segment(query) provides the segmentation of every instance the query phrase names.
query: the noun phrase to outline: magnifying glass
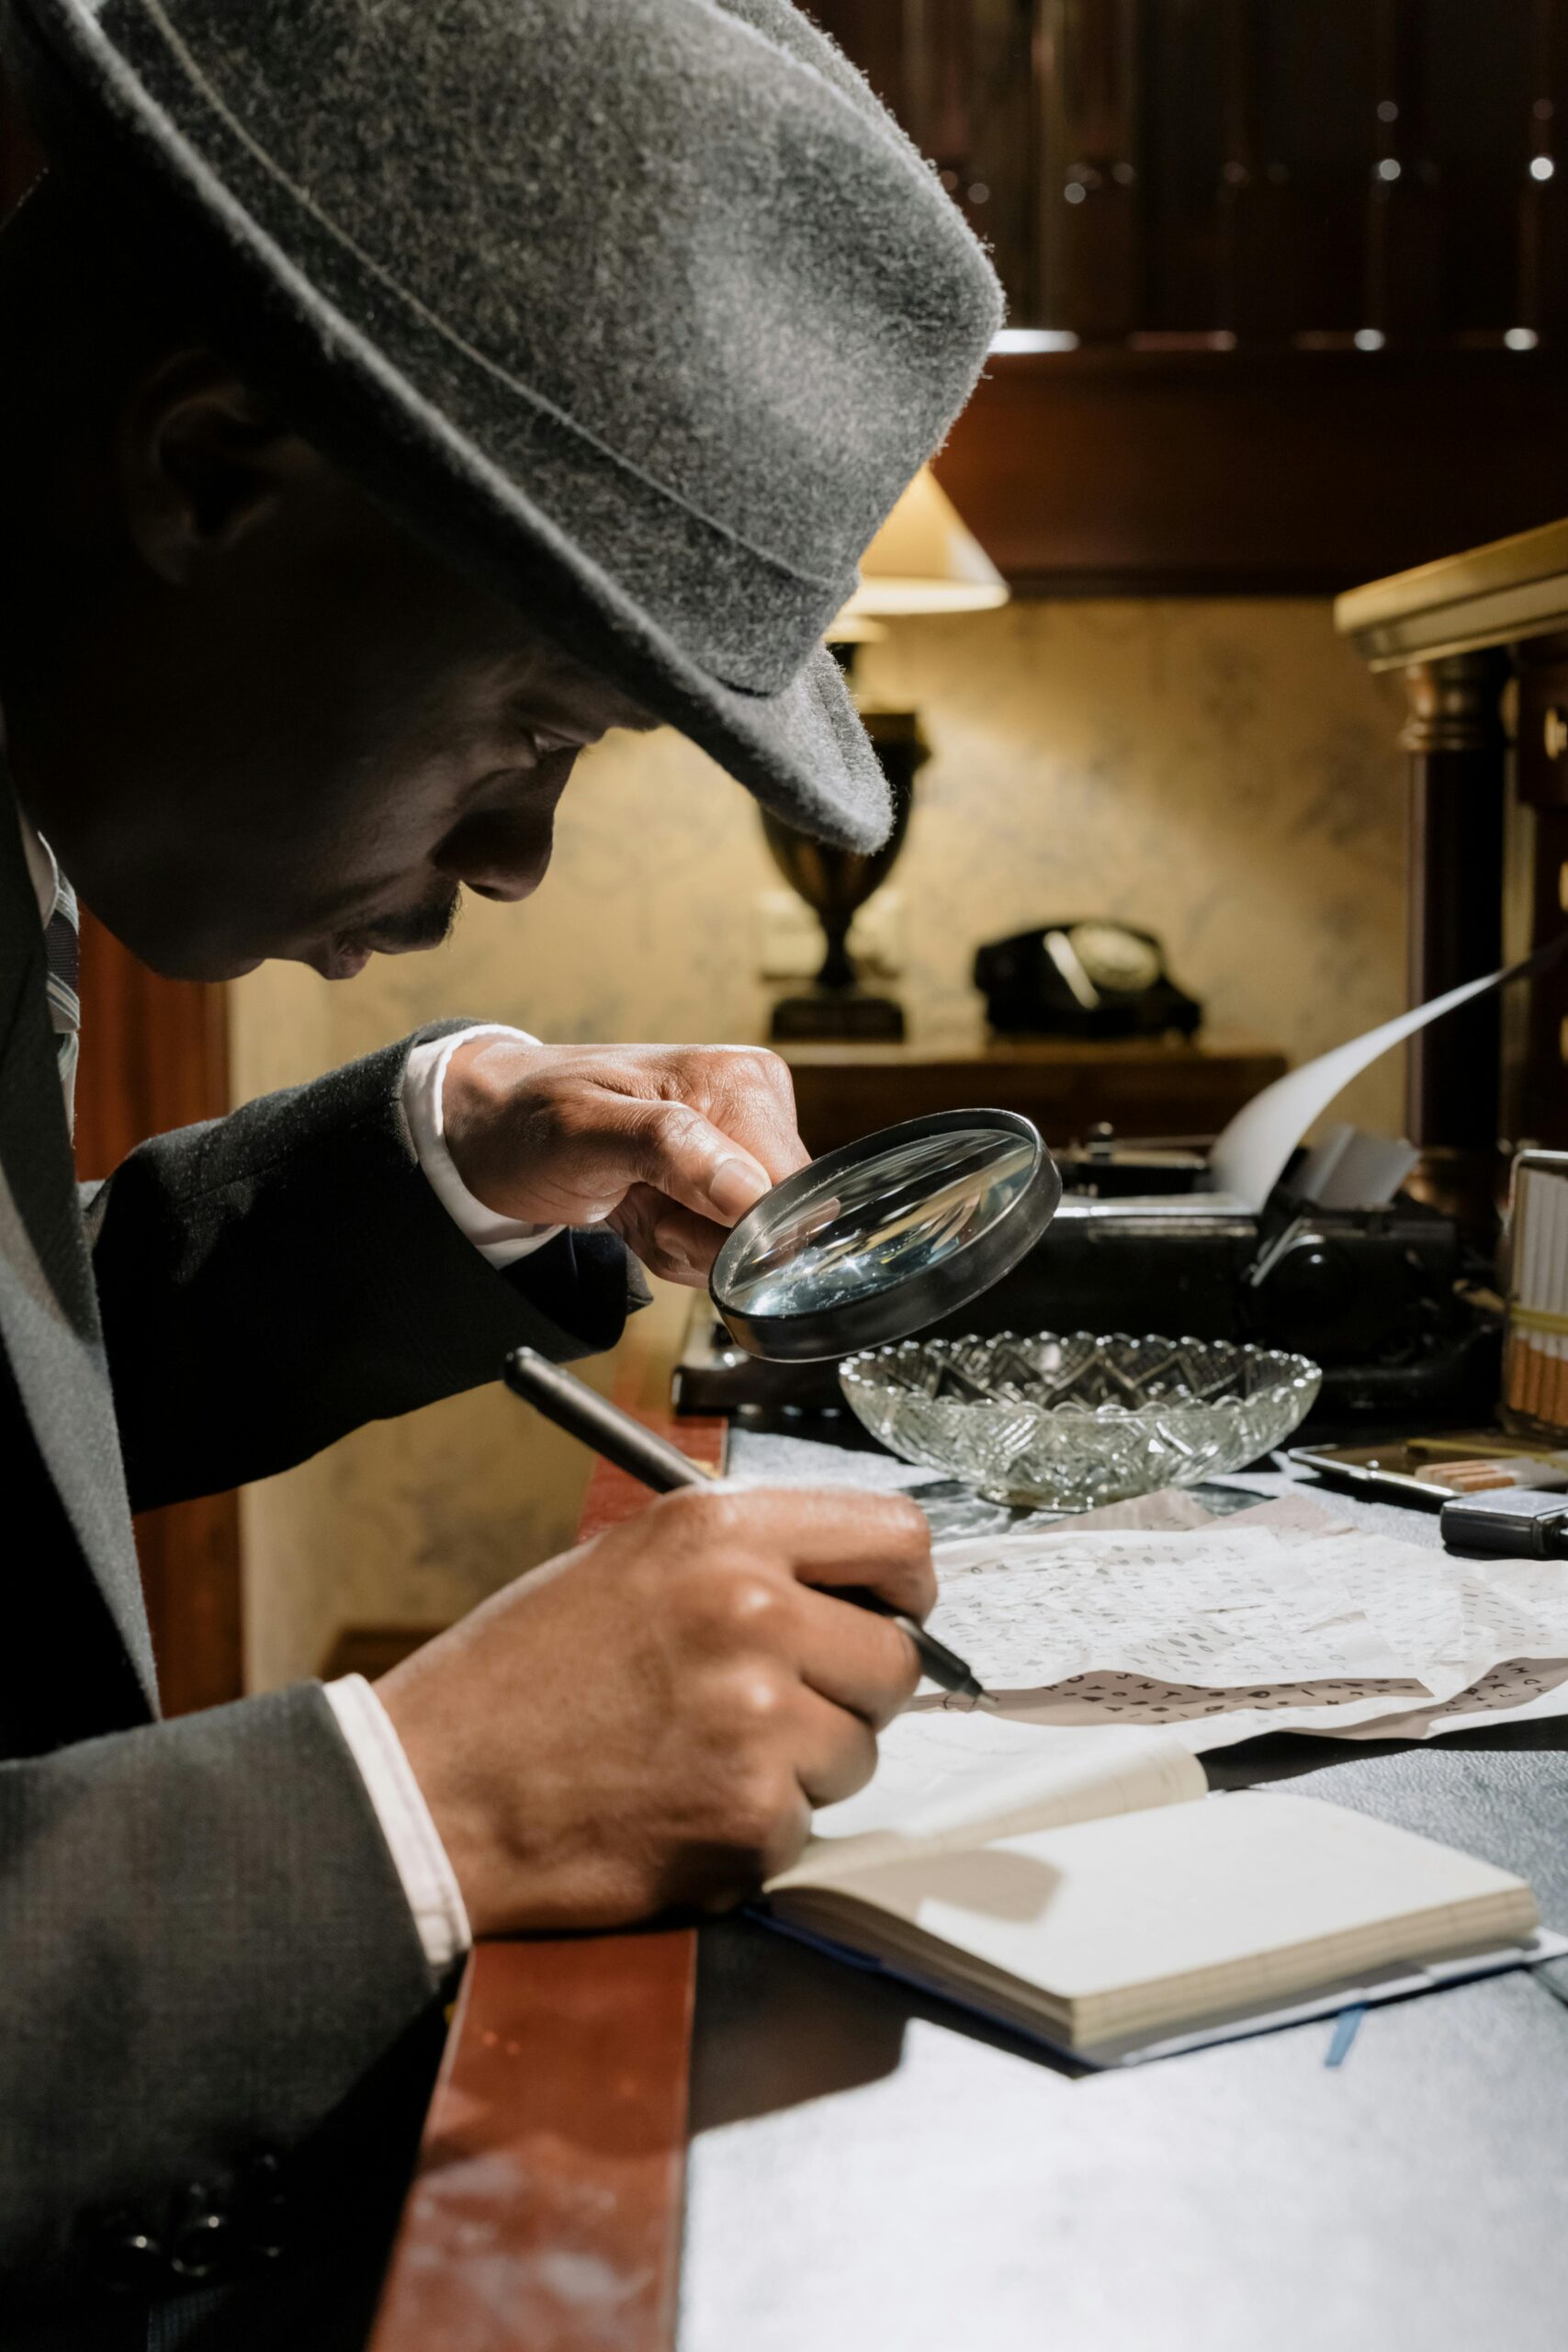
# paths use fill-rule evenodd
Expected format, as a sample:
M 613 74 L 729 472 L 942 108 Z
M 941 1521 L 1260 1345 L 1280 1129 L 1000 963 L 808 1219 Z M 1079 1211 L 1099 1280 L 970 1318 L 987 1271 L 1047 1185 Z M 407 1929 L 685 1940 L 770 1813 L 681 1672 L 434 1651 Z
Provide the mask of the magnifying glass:
M 941 1113 L 892 1126 L 818 1159 L 765 1195 L 728 1236 L 713 1269 L 709 1296 L 737 1344 L 756 1356 L 780 1361 L 825 1360 L 909 1337 L 974 1300 L 1019 1262 L 1047 1227 L 1060 1200 L 1060 1176 L 1032 1121 L 996 1108 Z
M 818 1159 L 764 1196 L 731 1231 L 715 1264 L 709 1295 L 728 1330 L 750 1353 L 781 1360 L 827 1359 L 905 1338 L 971 1302 L 1014 1266 L 1046 1229 L 1060 1199 L 1060 1176 L 1032 1122 L 998 1109 L 943 1113 L 896 1125 Z M 704 1481 L 705 1476 L 679 1450 L 526 1347 L 512 1352 L 503 1373 L 508 1385 L 552 1420 L 660 1493 Z M 986 1695 L 968 1666 L 912 1619 L 897 1618 L 918 1648 L 923 1670 L 946 1690 L 980 1703 Z M 840 1595 L 889 1613 L 873 1594 Z

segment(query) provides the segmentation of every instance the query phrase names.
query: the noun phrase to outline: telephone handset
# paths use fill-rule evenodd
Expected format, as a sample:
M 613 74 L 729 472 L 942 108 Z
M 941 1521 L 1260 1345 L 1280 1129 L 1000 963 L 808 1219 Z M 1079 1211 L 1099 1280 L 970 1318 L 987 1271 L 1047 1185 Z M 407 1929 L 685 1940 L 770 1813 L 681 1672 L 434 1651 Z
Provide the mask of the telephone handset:
M 1004 1035 L 1027 1034 L 1103 1038 L 1159 1035 L 1171 1030 L 1190 1037 L 1201 1024 L 1202 1006 L 1169 978 L 1162 944 L 1155 934 L 1114 920 L 1094 919 L 1049 924 L 979 947 L 975 959 L 974 981 L 985 997 L 990 1027 Z

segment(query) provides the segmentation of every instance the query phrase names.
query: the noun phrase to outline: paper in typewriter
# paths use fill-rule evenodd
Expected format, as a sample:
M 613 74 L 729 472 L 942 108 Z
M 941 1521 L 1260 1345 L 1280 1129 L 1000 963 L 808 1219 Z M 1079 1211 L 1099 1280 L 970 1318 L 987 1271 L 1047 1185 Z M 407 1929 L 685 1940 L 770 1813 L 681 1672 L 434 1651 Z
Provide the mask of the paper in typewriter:
M 1224 1744 L 1269 1728 L 1347 1732 L 1374 1724 L 1421 1736 L 1481 1711 L 1568 1712 L 1568 1577 L 1555 1563 L 1467 1562 L 1390 1539 L 1348 1531 L 1326 1536 L 1223 1525 L 1212 1531 L 1143 1536 L 1032 1532 L 938 1546 L 939 1633 L 965 1657 L 1010 1715 L 1059 1725 L 1139 1723 L 1173 1728 L 1195 1748 Z
M 1310 1126 L 1356 1077 L 1380 1057 L 1451 1011 L 1495 988 L 1541 970 L 1563 951 L 1565 933 L 1511 967 L 1463 984 L 1347 1042 L 1279 1079 L 1243 1107 L 1217 1138 L 1210 1157 L 1216 1188 L 1259 1212 Z

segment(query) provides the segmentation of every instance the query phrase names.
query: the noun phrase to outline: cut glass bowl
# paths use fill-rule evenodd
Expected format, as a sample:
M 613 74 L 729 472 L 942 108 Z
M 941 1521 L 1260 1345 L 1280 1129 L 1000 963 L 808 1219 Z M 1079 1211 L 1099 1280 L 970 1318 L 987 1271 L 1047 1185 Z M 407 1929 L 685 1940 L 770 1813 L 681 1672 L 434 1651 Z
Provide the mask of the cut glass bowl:
M 912 1340 L 852 1355 L 839 1369 L 844 1396 L 862 1423 L 902 1459 L 957 1476 L 995 1502 L 1077 1511 L 1237 1470 L 1279 1444 L 1304 1419 L 1319 1391 L 1321 1369 L 1303 1356 L 1224 1341 L 1081 1333 Z

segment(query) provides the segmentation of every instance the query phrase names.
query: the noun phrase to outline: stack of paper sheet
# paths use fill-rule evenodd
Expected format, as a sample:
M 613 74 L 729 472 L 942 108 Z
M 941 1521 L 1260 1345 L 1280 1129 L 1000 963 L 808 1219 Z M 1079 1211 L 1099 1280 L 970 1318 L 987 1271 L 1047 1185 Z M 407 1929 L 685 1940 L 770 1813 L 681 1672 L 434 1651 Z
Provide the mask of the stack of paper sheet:
M 1468 1722 L 1568 1713 L 1568 1566 L 1553 1563 L 1468 1560 L 1355 1530 L 1305 1502 L 1269 1506 L 1231 1521 L 1178 1532 L 1034 1531 L 938 1546 L 941 1600 L 933 1628 L 970 1663 L 1010 1716 L 1051 1724 L 1144 1723 L 1171 1727 L 1198 1749 L 1286 1728 L 1359 1737 L 1425 1737 Z

